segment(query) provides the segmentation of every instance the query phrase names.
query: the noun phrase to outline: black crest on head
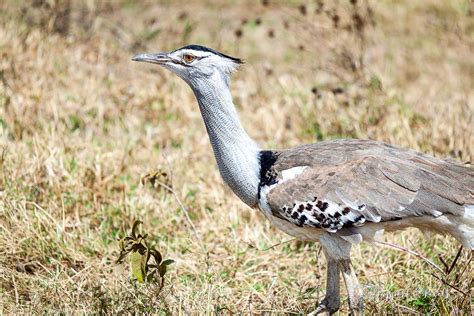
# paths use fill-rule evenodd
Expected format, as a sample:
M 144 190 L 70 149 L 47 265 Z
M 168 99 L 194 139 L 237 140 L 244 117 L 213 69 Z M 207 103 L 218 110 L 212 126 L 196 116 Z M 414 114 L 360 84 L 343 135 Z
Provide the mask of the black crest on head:
M 238 64 L 243 64 L 244 62 L 242 59 L 230 56 L 222 53 L 210 48 L 201 45 L 191 44 L 193 45 L 188 45 L 178 49 L 176 50 L 187 49 L 188 49 L 200 51 L 209 52 L 225 58 L 227 58 Z

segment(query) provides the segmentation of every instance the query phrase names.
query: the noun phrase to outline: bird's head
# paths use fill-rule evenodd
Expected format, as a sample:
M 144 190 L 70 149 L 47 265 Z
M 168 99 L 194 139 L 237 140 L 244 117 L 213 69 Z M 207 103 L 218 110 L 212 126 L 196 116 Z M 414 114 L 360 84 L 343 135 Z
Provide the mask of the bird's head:
M 229 56 L 209 48 L 198 45 L 189 45 L 170 52 L 158 53 L 148 53 L 135 55 L 132 59 L 134 61 L 147 62 L 160 65 L 176 74 L 193 87 L 194 83 L 198 82 L 202 79 L 212 78 L 216 76 L 219 76 L 228 83 L 230 74 L 237 69 L 239 65 L 243 63 L 241 59 Z

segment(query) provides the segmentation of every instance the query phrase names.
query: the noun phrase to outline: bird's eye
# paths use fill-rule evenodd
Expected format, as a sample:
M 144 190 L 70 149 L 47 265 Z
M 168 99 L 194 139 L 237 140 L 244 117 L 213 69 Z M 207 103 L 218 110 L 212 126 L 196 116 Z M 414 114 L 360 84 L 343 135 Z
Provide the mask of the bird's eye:
M 186 54 L 182 56 L 184 57 L 183 58 L 186 63 L 191 63 L 195 58 L 196 57 L 190 54 Z

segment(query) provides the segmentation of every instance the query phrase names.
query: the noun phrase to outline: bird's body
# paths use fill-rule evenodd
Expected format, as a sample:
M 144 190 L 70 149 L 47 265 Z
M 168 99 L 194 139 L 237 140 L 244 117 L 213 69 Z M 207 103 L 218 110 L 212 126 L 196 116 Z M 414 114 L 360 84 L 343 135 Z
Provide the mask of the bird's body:
M 451 232 L 466 248 L 473 248 L 473 231 L 467 229 L 474 213 L 470 208 L 474 203 L 474 170 L 465 166 L 437 159 L 424 154 L 375 141 L 361 140 L 335 140 L 302 146 L 282 151 L 268 151 L 262 153 L 261 180 L 259 194 L 259 206 L 269 219 L 286 232 L 301 239 L 317 240 L 321 234 L 328 233 L 335 234 L 352 243 L 357 243 L 363 240 L 371 240 L 385 230 L 391 230 L 409 226 L 427 228 L 442 233 Z
M 363 140 L 336 140 L 317 143 L 284 150 L 263 150 L 250 138 L 241 125 L 230 94 L 230 75 L 242 61 L 199 45 L 190 45 L 169 53 L 135 55 L 133 60 L 157 63 L 174 72 L 189 84 L 195 93 L 216 159 L 219 170 L 224 180 L 238 197 L 250 207 L 259 208 L 266 217 L 281 230 L 300 239 L 321 241 L 328 263 L 327 288 L 326 296 L 314 313 L 333 312 L 339 308 L 339 274 L 343 276 L 348 291 L 350 310 L 354 313 L 362 311 L 362 292 L 350 262 L 350 250 L 352 244 L 377 238 L 381 232 L 416 227 L 451 234 L 467 248 L 474 249 L 474 169 L 457 163 L 440 160 L 424 154 L 375 141 Z

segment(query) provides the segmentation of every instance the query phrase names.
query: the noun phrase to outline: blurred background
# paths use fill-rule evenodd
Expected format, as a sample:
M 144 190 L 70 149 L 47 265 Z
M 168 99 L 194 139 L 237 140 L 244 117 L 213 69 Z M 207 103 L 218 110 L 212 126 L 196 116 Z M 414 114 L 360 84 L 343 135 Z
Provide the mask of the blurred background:
M 367 138 L 388 142 L 466 164 L 474 156 L 474 2 L 467 0 L 370 1 L 366 0 L 315 1 L 128 1 L 7 0 L 0 2 L 0 312 L 7 314 L 15 312 L 153 312 L 166 314 L 189 313 L 308 313 L 324 295 L 325 264 L 319 245 L 294 241 L 278 244 L 291 238 L 274 229 L 258 212 L 247 208 L 223 185 L 216 168 L 209 143 L 193 94 L 182 80 L 156 66 L 130 62 L 135 53 L 169 51 L 191 43 L 204 45 L 246 60 L 231 82 L 234 100 L 246 129 L 263 147 L 280 148 L 335 138 Z M 365 244 L 354 249 L 354 261 L 367 295 L 367 314 L 400 313 L 468 314 L 471 308 L 472 267 L 467 252 L 462 253 L 454 272 L 444 276 L 421 260 L 404 252 Z M 176 261 L 168 273 L 163 291 L 130 281 L 128 266 L 114 264 L 119 252 L 116 240 L 138 219 L 144 220 L 144 228 L 160 251 Z M 449 237 L 434 236 L 427 239 L 417 230 L 384 236 L 387 241 L 415 250 L 441 266 L 455 258 L 459 245 Z M 187 222 L 182 207 L 188 210 L 195 229 Z

